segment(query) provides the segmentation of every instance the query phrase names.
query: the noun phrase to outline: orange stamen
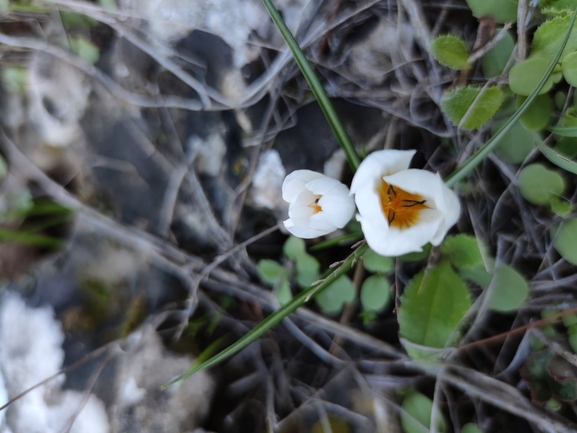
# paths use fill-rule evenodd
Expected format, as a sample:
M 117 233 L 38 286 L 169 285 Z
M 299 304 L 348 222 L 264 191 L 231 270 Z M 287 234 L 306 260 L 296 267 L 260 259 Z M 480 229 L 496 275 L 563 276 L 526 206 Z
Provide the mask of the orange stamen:
M 429 207 L 425 205 L 426 201 L 419 195 L 409 193 L 397 187 L 390 185 L 382 179 L 381 184 L 376 190 L 379 194 L 381 207 L 390 226 L 402 229 L 408 228 L 416 224 L 419 220 L 419 211 Z
M 320 198 L 318 198 L 309 206 L 313 207 L 314 214 L 316 214 L 322 211 L 322 208 L 319 204 L 318 206 L 318 202 Z

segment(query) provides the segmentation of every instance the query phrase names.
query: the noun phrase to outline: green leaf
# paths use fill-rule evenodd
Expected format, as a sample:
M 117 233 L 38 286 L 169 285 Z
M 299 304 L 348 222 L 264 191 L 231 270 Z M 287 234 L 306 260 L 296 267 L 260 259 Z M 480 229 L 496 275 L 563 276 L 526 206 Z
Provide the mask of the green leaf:
M 535 32 L 532 44 L 532 57 L 538 55 L 547 59 L 551 59 L 559 49 L 564 36 L 569 29 L 571 16 L 566 14 L 554 18 L 543 23 Z M 562 62 L 566 54 L 577 50 L 577 32 L 573 31 L 570 36 L 564 48 L 559 61 Z
M 412 343 L 435 348 L 444 348 L 461 320 L 471 306 L 470 294 L 466 285 L 460 277 L 456 274 L 448 261 L 444 261 L 440 264 L 422 271 L 414 277 L 407 286 L 401 298 L 401 303 L 398 314 L 398 318 L 401 336 Z
M 356 294 L 356 289 L 350 278 L 345 275 L 343 275 L 326 288 L 326 289 L 315 296 L 315 300 L 323 312 L 327 314 L 336 314 L 341 312 L 345 304 L 352 302 L 355 298 Z
M 367 271 L 376 273 L 377 272 L 385 274 L 392 272 L 394 268 L 394 260 L 390 257 L 385 257 L 380 255 L 369 249 L 363 257 L 363 263 L 364 267 Z
M 296 269 L 296 279 L 297 283 L 301 288 L 305 288 L 318 279 L 320 275 L 319 273 L 320 265 L 317 259 L 312 256 L 305 253 L 296 261 L 295 271 Z
M 539 131 L 545 128 L 549 122 L 553 108 L 553 102 L 549 94 L 544 94 L 536 97 L 534 101 L 529 106 L 519 121 L 523 127 L 531 131 Z M 518 96 L 517 101 L 519 106 L 523 103 L 526 98 L 522 96 Z
M 492 281 L 488 289 L 488 307 L 493 310 L 501 312 L 507 312 L 516 311 L 523 303 L 527 299 L 529 292 L 529 287 L 526 279 L 513 268 L 505 264 L 501 264 L 496 267 Z
M 447 237 L 443 242 L 441 248 L 442 253 L 445 254 L 452 264 L 457 268 L 474 267 L 478 265 L 483 265 L 483 259 L 477 239 L 473 236 L 462 234 Z
M 548 378 L 547 366 L 553 354 L 548 350 L 542 350 L 531 354 L 523 366 L 520 371 L 521 376 L 526 383 L 530 391 L 533 402 L 540 403 L 547 401 L 553 396 L 549 385 Z
M 360 299 L 364 311 L 382 312 L 387 307 L 391 299 L 390 284 L 388 280 L 383 275 L 374 275 L 367 278 L 363 283 L 360 294 Z
M 28 72 L 26 68 L 22 67 L 3 67 L 1 71 L 1 76 L 2 82 L 6 89 L 11 92 L 17 94 L 24 94 L 26 91 L 28 79 Z
M 433 410 L 437 413 L 435 415 L 437 422 L 436 428 L 438 433 L 442 433 L 446 431 L 446 422 L 444 417 L 437 408 L 433 408 L 433 401 L 424 395 L 418 392 L 410 392 L 404 399 L 402 405 L 403 412 L 401 412 L 401 425 L 405 433 L 421 433 L 430 429 Z
M 461 433 L 483 433 L 482 431 L 476 424 L 472 423 L 468 423 L 464 425 L 461 430 Z
M 540 138 L 537 142 L 537 146 L 541 153 L 552 163 L 565 170 L 574 174 L 577 174 L 577 162 L 575 162 L 551 148 L 546 145 Z
M 277 281 L 281 276 L 286 275 L 285 269 L 281 264 L 277 262 L 272 260 L 265 259 L 259 261 L 257 265 L 257 271 L 261 280 L 266 284 L 271 286 L 275 285 Z
M 281 278 L 277 288 L 276 287 L 275 294 L 280 304 L 284 305 L 290 302 L 292 298 L 292 294 L 288 277 L 285 275 L 281 277 Z
M 472 282 L 478 285 L 482 288 L 487 288 L 489 285 L 493 277 L 493 271 L 487 271 L 484 263 L 479 264 L 479 265 L 472 267 L 461 268 L 459 271 L 459 275 L 464 279 L 468 281 Z
M 89 40 L 82 36 L 78 36 L 70 38 L 70 42 L 71 50 L 76 54 L 83 60 L 88 63 L 93 64 L 97 62 L 100 56 L 100 52 L 98 48 Z
M 523 61 L 514 65 L 510 71 L 509 78 L 509 84 L 511 91 L 519 95 L 528 96 L 537 86 L 540 80 L 545 74 L 551 59 L 543 57 L 531 57 Z M 554 82 L 555 76 L 550 75 L 544 85 L 538 94 L 543 94 L 548 92 L 551 88 Z
M 523 162 L 529 153 L 534 149 L 539 137 L 536 132 L 525 130 L 518 121 L 511 128 L 504 136 L 501 143 L 499 145 L 495 150 L 495 152 L 504 162 L 514 164 Z M 495 123 L 492 128 L 493 134 L 497 134 L 500 129 L 507 121 L 503 121 Z
M 577 265 L 577 218 L 575 218 L 564 221 L 555 235 L 554 246 L 558 252 L 565 260 L 574 265 Z
M 283 246 L 283 254 L 288 258 L 297 261 L 304 254 L 306 254 L 306 246 L 304 240 L 300 238 L 293 236 L 289 236 L 285 242 Z
M 534 204 L 541 205 L 548 204 L 554 197 L 562 195 L 565 189 L 565 182 L 562 176 L 555 171 L 550 170 L 540 163 L 537 163 L 526 166 L 520 173 L 518 179 L 520 192 L 526 200 Z
M 562 321 L 565 327 L 569 327 L 572 325 L 573 325 L 577 324 L 577 314 L 575 313 L 571 313 L 573 314 L 567 314 L 563 316 L 562 317 Z
M 467 0 L 467 3 L 477 19 L 487 15 L 493 17 L 497 23 L 509 23 L 507 22 L 515 23 L 517 20 L 517 12 L 518 0 Z
M 481 58 L 481 63 L 484 76 L 490 78 L 500 75 L 504 70 L 510 58 L 514 48 L 515 42 L 510 32 L 507 31 L 503 38 Z
M 283 246 L 283 253 L 288 258 L 294 260 L 295 264 L 296 276 L 297 284 L 304 289 L 319 278 L 319 273 L 320 265 L 317 259 L 306 252 L 306 246 L 304 240 L 293 236 L 290 236 Z
M 423 246 L 423 251 L 419 252 L 408 253 L 398 257 L 403 262 L 413 263 L 425 261 L 429 256 L 432 247 L 433 246 L 429 243 Z
M 465 70 L 470 68 L 470 65 L 468 61 L 469 51 L 464 41 L 456 35 L 444 35 L 436 38 L 430 45 L 429 49 L 434 58 L 440 63 L 451 68 L 459 70 Z
M 463 88 L 457 88 L 443 95 L 441 99 L 441 107 L 449 119 L 456 125 L 463 129 L 471 130 L 479 128 L 494 116 L 504 99 L 501 90 L 497 87 L 488 87 L 484 89 L 477 87 L 465 87 Z
M 5 14 L 3 13 L 9 12 L 10 9 L 9 0 L 0 0 L 0 14 Z
M 567 55 L 563 60 L 562 65 L 562 69 L 563 75 L 568 84 L 572 86 L 577 86 L 577 52 L 574 52 Z

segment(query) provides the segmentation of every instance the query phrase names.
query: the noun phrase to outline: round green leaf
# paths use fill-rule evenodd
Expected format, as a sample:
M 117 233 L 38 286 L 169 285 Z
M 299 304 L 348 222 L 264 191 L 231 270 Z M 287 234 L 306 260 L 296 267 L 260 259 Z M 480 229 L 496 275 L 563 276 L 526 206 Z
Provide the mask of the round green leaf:
M 335 314 L 341 312 L 345 304 L 354 301 L 356 294 L 356 290 L 351 280 L 346 276 L 342 276 L 333 282 L 332 284 L 315 296 L 315 300 L 323 312 L 327 314 Z
M 304 240 L 300 238 L 293 236 L 289 236 L 285 242 L 283 246 L 283 252 L 286 257 L 295 261 L 299 258 L 304 254 L 306 254 L 306 246 Z
M 477 129 L 493 117 L 501 105 L 504 99 L 501 90 L 497 87 L 489 87 L 484 89 L 477 87 L 465 87 L 463 88 L 456 88 L 442 96 L 441 101 L 441 107 L 449 119 L 456 125 L 463 129 Z M 466 116 L 466 119 L 462 119 Z
M 532 57 L 515 65 L 511 70 L 509 76 L 509 85 L 511 90 L 518 95 L 526 96 L 530 95 L 537 86 L 542 77 L 547 70 L 551 59 L 540 57 Z M 539 94 L 547 93 L 551 88 L 554 81 L 554 77 L 550 76 L 541 90 Z
M 564 199 L 557 197 L 552 197 L 552 198 L 549 204 L 551 206 L 551 210 L 557 215 L 564 217 L 571 213 L 573 208 L 570 202 L 569 202 Z
M 265 283 L 269 285 L 274 285 L 281 276 L 285 274 L 285 270 L 283 266 L 279 263 L 275 261 L 266 259 L 264 260 L 260 260 L 257 265 L 257 269 L 260 279 Z
M 315 281 L 319 278 L 319 274 L 320 264 L 316 258 L 306 253 L 305 253 L 296 260 L 296 264 L 295 268 L 296 272 L 296 280 L 298 285 L 302 288 L 307 288 Z
M 444 35 L 436 38 L 430 45 L 430 51 L 434 58 L 440 63 L 451 68 L 459 70 L 465 70 L 470 68 L 470 64 L 468 63 L 469 51 L 464 41 L 460 38 L 454 35 Z
M 489 292 L 488 307 L 496 311 L 507 312 L 516 311 L 526 299 L 529 293 L 529 287 L 527 282 L 523 276 L 510 266 L 502 264 L 495 269 L 494 276 L 489 287 Z
M 561 225 L 555 236 L 554 247 L 565 260 L 574 265 L 577 265 L 577 218 L 572 218 L 574 219 L 567 220 Z
M 548 204 L 554 197 L 562 194 L 565 188 L 565 182 L 562 176 L 555 171 L 547 169 L 544 165 L 537 163 L 526 166 L 520 173 L 518 180 L 521 193 L 526 200 L 534 204 L 541 205 Z
M 394 268 L 394 263 L 392 257 L 385 257 L 380 255 L 369 249 L 363 257 L 363 264 L 365 269 L 370 272 L 377 272 L 385 274 L 391 272 Z
M 453 265 L 458 268 L 473 267 L 483 264 L 483 260 L 479 244 L 474 236 L 463 234 L 450 236 L 445 239 L 441 247 L 442 253 L 446 255 Z
M 514 23 L 517 21 L 517 12 L 518 0 L 466 0 L 475 17 L 480 18 L 487 15 L 493 17 L 497 23 L 505 23 L 509 22 Z
M 572 86 L 577 86 L 577 51 L 569 54 L 563 59 L 562 64 L 562 72 L 564 77 L 568 84 Z
M 553 108 L 553 102 L 551 98 L 547 93 L 542 95 L 538 95 L 522 116 L 520 120 L 521 125 L 526 129 L 533 131 L 538 131 L 544 129 L 549 122 Z M 522 96 L 518 96 L 517 101 L 518 108 L 525 101 L 526 97 Z
M 562 91 L 557 91 L 554 96 L 555 107 L 559 110 L 563 110 L 564 107 L 567 99 L 567 94 Z
M 495 150 L 495 152 L 504 162 L 514 164 L 523 162 L 527 156 L 533 149 L 535 146 L 536 140 L 540 137 L 533 131 L 529 131 L 522 127 L 520 123 L 516 122 L 513 126 L 507 133 Z M 495 134 L 506 121 L 506 120 L 494 123 L 492 129 L 492 133 Z
M 283 305 L 287 304 L 292 298 L 292 294 L 289 281 L 286 275 L 281 277 L 281 280 L 276 289 L 275 294 L 280 304 Z
M 380 275 L 373 275 L 366 279 L 361 287 L 360 298 L 364 311 L 368 311 L 381 312 L 386 308 L 391 298 L 389 281 L 384 277 Z
M 463 280 L 457 275 L 447 260 L 438 265 L 425 270 L 415 276 L 406 287 L 401 299 L 398 315 L 400 334 L 404 339 L 422 346 L 437 348 L 443 348 L 449 343 L 449 339 L 457 326 L 470 307 L 471 303 L 469 291 Z
M 472 423 L 468 423 L 464 425 L 461 430 L 461 433 L 483 433 L 479 427 L 476 424 Z
M 490 50 L 481 58 L 481 64 L 484 76 L 490 78 L 500 75 L 504 70 L 514 49 L 515 42 L 510 32 L 507 32 L 503 38 Z
M 418 392 L 412 392 L 404 398 L 402 405 L 404 412 L 401 412 L 401 425 L 405 433 L 421 433 L 428 430 L 430 427 L 433 410 L 437 411 L 436 416 L 437 424 L 436 428 L 439 433 L 446 432 L 446 422 L 443 415 L 437 409 L 433 407 L 433 401 L 424 395 Z
M 76 54 L 83 60 L 88 63 L 93 64 L 99 60 L 100 54 L 99 48 L 95 45 L 89 40 L 82 36 L 70 38 L 70 44 L 72 51 Z

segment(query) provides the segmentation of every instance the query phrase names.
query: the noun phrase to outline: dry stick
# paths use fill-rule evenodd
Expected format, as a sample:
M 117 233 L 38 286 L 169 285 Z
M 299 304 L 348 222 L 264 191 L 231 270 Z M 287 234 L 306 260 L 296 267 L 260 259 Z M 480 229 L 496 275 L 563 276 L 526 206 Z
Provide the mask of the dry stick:
M 469 56 L 468 61 L 471 64 L 482 57 L 507 35 L 507 31 L 511 28 L 512 24 L 507 22 L 500 31 L 491 41 L 486 44 L 481 48 L 473 53 Z
M 517 61 L 519 62 L 525 60 L 527 53 L 527 48 L 528 46 L 527 41 L 526 22 L 528 10 L 528 0 L 519 0 L 518 4 L 517 17 L 517 39 L 518 55 Z
M 449 373 L 444 376 L 445 381 L 449 384 L 500 409 L 504 410 L 528 421 L 534 424 L 542 430 L 552 433 L 577 433 L 576 429 L 570 427 L 564 422 L 549 418 L 549 415 L 541 411 L 534 406 L 527 403 L 524 395 L 517 389 L 498 380 L 482 375 L 475 370 L 458 367 L 458 370 L 463 371 L 467 379 L 465 380 L 458 376 Z M 480 378 L 481 384 L 478 384 Z
M 507 337 L 515 334 L 520 333 L 532 328 L 552 323 L 562 318 L 563 316 L 574 313 L 577 313 L 577 306 L 576 308 L 570 309 L 534 322 L 532 322 L 520 327 L 500 334 L 480 340 L 475 341 L 453 349 L 457 351 L 467 350 L 479 345 L 498 342 Z

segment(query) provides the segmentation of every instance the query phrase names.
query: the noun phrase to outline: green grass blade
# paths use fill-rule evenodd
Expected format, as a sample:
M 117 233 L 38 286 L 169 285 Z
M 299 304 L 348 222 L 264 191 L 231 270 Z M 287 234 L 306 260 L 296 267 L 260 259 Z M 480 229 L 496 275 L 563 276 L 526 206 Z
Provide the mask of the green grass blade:
M 565 137 L 577 137 L 577 127 L 556 127 L 552 126 L 547 128 L 550 131 L 560 136 Z
M 360 164 L 360 159 L 354 148 L 354 146 L 327 95 L 311 66 L 296 40 L 284 22 L 278 11 L 273 4 L 271 0 L 262 0 L 271 17 L 291 51 L 294 57 L 296 62 L 308 83 L 339 143 L 345 154 L 354 173 Z
M 562 42 L 555 56 L 541 80 L 533 91 L 511 117 L 487 143 L 476 152 L 460 167 L 447 178 L 446 183 L 449 187 L 452 187 L 470 173 L 479 163 L 483 161 L 492 150 L 498 145 L 505 135 L 521 117 L 528 108 L 543 87 L 553 71 L 558 62 L 563 51 L 566 45 L 574 25 L 577 14 L 577 8 L 572 16 L 568 29 Z
M 577 162 L 573 161 L 565 156 L 560 154 L 553 149 L 547 146 L 542 140 L 538 140 L 537 145 L 538 148 L 545 157 L 551 162 L 561 168 L 565 170 L 574 174 L 577 174 Z
M 165 388 L 177 382 L 187 378 L 199 371 L 216 365 L 237 353 L 259 338 L 308 301 L 313 296 L 327 287 L 340 277 L 350 270 L 355 261 L 360 258 L 367 248 L 366 242 L 356 250 L 339 266 L 333 271 L 323 280 L 319 283 L 313 285 L 296 296 L 288 303 L 283 306 L 270 315 L 244 336 L 227 348 L 209 359 L 195 366 L 184 374 L 163 386 Z

